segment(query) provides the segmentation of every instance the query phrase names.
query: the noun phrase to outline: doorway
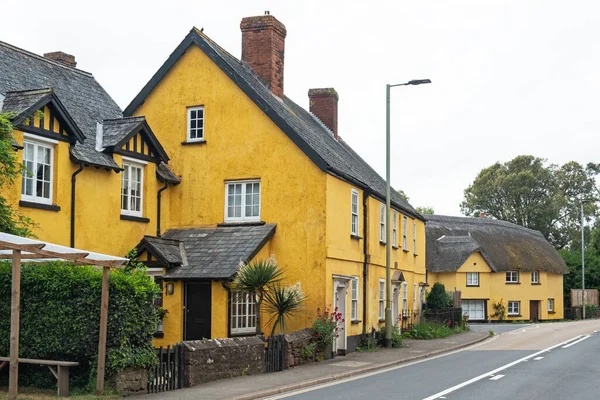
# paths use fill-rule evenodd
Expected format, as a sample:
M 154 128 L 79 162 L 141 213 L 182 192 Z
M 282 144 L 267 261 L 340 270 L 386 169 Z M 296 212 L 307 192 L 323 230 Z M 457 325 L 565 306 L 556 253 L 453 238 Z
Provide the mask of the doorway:
M 185 283 L 184 322 L 184 340 L 198 340 L 211 338 L 211 282 L 194 282 L 192 283 Z
M 337 337 L 334 341 L 333 346 L 333 353 L 336 354 L 345 355 L 347 347 L 347 322 L 348 320 L 346 310 L 346 304 L 348 289 L 351 279 L 350 277 L 339 277 L 334 280 L 334 308 L 333 313 L 337 307 L 337 312 L 341 314 L 341 318 L 344 322 L 339 324 L 340 328 L 337 333 Z
M 399 294 L 400 290 L 398 285 L 393 285 L 392 298 L 392 311 L 393 325 L 398 325 L 400 320 L 399 313 Z
M 537 300 L 531 300 L 530 303 L 530 320 L 533 322 L 538 322 L 539 318 L 539 301 Z

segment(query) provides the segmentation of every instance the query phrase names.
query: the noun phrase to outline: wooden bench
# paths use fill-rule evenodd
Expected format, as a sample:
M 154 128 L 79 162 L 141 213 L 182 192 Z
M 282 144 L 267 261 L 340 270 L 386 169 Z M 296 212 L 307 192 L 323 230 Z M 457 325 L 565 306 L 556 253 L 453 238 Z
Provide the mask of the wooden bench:
M 57 386 L 58 396 L 69 396 L 69 367 L 74 367 L 80 364 L 77 362 L 57 361 L 51 360 L 29 359 L 23 358 L 19 358 L 17 362 L 21 363 L 41 365 L 46 365 L 50 370 L 57 380 Z M 8 357 L 0 357 L 0 370 L 5 366 L 9 364 L 10 358 Z M 56 366 L 57 370 L 53 369 L 52 366 Z

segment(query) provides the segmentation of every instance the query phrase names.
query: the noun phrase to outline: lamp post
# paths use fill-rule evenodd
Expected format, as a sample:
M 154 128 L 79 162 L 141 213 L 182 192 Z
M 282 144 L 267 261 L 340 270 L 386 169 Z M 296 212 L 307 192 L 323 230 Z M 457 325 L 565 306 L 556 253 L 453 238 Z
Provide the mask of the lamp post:
M 585 320 L 585 255 L 584 250 L 585 252 L 584 235 L 584 226 L 585 222 L 584 217 L 584 206 L 585 200 L 582 200 L 581 205 L 581 235 L 582 267 L 582 319 Z
M 391 250 L 390 221 L 391 205 L 390 182 L 390 88 L 398 86 L 403 86 L 428 84 L 432 81 L 428 79 L 423 79 L 419 80 L 412 80 L 405 83 L 391 85 L 386 83 L 386 297 L 385 320 L 385 347 L 391 347 L 392 337 L 392 327 L 391 288 Z

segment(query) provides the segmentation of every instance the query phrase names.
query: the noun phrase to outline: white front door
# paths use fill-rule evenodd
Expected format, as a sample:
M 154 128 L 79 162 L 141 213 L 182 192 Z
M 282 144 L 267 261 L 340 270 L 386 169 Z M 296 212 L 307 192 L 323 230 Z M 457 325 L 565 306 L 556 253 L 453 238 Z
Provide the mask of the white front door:
M 347 349 L 347 322 L 346 303 L 349 284 L 351 280 L 334 279 L 334 308 L 333 313 L 337 308 L 337 312 L 341 314 L 341 322 L 338 324 L 339 328 L 337 332 L 337 337 L 334 341 L 333 346 L 333 351 L 336 355 L 340 349 L 344 351 Z
M 392 311 L 393 325 L 398 325 L 400 319 L 399 316 L 399 286 L 395 285 L 393 286 L 392 297 Z

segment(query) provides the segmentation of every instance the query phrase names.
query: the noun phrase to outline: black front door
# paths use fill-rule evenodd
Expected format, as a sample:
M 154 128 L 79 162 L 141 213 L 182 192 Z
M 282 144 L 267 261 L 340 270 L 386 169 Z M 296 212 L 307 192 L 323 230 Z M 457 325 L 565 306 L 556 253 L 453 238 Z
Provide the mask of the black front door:
M 185 283 L 185 315 L 184 340 L 197 340 L 207 338 L 211 338 L 211 282 Z

